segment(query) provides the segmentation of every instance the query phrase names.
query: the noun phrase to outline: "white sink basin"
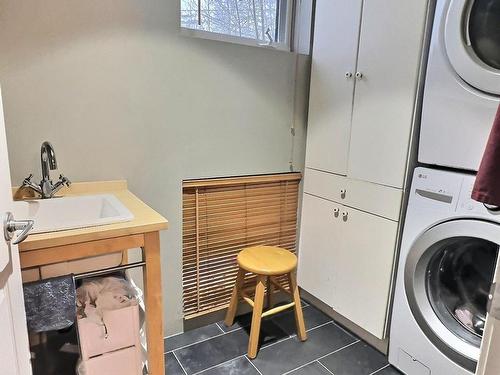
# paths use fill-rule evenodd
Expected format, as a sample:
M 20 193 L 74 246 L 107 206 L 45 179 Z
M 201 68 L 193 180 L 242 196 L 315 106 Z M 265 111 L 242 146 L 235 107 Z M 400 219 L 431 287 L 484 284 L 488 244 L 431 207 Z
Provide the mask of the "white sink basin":
M 22 211 L 27 212 L 27 219 L 31 219 L 35 221 L 34 227 L 31 233 L 41 233 L 80 228 L 99 226 L 113 223 L 130 221 L 135 217 L 114 195 L 108 194 L 94 195 L 55 198 L 17 202 L 24 206 Z

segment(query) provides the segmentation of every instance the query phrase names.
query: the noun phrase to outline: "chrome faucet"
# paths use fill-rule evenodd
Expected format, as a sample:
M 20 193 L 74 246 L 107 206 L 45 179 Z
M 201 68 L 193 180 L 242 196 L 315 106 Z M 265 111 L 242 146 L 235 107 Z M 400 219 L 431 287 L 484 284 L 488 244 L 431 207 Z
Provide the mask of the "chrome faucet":
M 57 162 L 54 149 L 50 142 L 46 141 L 42 143 L 41 150 L 41 158 L 42 178 L 41 182 L 37 184 L 31 181 L 33 175 L 31 174 L 26 178 L 24 180 L 22 186 L 30 189 L 36 192 L 44 199 L 51 198 L 64 186 L 70 186 L 71 182 L 70 180 L 61 174 L 58 181 L 54 184 L 50 178 L 50 170 L 54 170 L 57 169 Z

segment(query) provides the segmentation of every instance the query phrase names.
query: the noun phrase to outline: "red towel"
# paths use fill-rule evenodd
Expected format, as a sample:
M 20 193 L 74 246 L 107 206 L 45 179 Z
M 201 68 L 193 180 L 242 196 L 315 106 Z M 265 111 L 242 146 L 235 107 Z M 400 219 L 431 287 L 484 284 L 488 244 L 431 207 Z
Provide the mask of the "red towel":
M 476 178 L 471 197 L 477 201 L 496 206 L 500 206 L 500 106 L 499 106 L 489 137 Z

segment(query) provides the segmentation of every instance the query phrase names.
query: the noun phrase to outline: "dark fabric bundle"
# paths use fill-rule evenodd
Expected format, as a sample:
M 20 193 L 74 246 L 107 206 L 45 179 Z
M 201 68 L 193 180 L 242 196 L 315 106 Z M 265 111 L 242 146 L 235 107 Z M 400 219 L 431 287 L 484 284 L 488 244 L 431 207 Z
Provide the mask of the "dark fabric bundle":
M 471 197 L 477 201 L 491 205 L 500 206 L 500 106 L 499 106 L 489 137 L 478 172 L 476 178 Z
M 26 309 L 27 321 L 29 331 L 37 333 L 68 328 L 74 323 L 76 315 L 76 296 L 75 285 L 73 275 L 68 275 L 57 277 L 24 284 L 24 296 Z

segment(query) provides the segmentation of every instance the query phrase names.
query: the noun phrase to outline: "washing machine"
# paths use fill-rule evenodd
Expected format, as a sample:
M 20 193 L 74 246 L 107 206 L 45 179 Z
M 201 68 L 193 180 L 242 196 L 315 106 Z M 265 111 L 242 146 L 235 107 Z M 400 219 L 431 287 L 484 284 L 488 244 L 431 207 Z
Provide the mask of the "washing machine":
M 389 353 L 389 362 L 408 375 L 470 375 L 474 373 L 479 356 L 486 314 L 487 300 L 494 274 L 500 241 L 500 212 L 488 210 L 484 205 L 470 198 L 475 175 L 423 168 L 417 168 L 414 172 L 402 238 L 390 330 Z
M 424 90 L 418 160 L 423 163 L 477 171 L 500 99 L 500 0 L 437 0 L 433 26 L 427 71 Z

